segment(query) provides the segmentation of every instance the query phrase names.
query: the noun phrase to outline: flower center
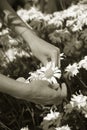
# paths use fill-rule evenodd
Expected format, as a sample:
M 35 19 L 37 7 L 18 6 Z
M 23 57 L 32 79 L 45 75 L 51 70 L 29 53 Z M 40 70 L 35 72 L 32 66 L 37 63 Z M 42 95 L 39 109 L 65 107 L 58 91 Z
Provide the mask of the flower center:
M 48 69 L 45 73 L 45 77 L 47 78 L 51 78 L 52 77 L 54 73 L 52 69 Z

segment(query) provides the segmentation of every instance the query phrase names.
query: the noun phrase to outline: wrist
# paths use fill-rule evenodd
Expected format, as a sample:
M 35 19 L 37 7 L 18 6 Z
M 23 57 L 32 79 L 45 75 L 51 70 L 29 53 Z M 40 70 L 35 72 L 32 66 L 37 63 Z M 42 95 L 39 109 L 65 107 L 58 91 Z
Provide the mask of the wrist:
M 33 30 L 26 28 L 25 30 L 21 32 L 21 35 L 23 38 L 29 45 L 31 47 L 33 42 L 38 38 L 36 34 L 35 35 L 35 31 L 34 33 Z
M 28 100 L 28 101 L 32 102 L 34 97 L 35 92 L 34 94 L 33 89 L 33 85 L 31 83 L 27 83 L 24 85 L 24 89 L 25 89 L 22 95 L 22 99 Z

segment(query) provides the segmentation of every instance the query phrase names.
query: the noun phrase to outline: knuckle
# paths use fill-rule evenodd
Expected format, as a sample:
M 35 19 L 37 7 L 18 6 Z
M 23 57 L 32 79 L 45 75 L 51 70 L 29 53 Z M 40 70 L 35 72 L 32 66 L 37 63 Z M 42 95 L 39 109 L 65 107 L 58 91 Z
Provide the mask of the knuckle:
M 60 49 L 56 47 L 53 51 L 53 54 L 57 55 L 60 54 Z
M 57 53 L 60 53 L 60 50 L 61 49 L 57 48 Z
M 53 51 L 53 54 L 57 54 L 57 50 L 55 48 Z

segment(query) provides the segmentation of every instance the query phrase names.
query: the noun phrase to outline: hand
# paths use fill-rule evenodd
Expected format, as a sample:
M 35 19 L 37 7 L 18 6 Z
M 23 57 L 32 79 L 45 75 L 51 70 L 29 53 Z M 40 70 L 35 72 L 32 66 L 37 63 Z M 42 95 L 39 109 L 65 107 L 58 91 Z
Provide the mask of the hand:
M 56 64 L 54 65 L 60 67 L 60 52 L 59 48 L 58 48 L 43 40 L 38 37 L 35 37 L 34 35 L 34 40 L 33 38 L 31 45 L 30 43 L 32 52 L 33 53 L 35 57 L 37 57 L 45 66 L 47 64 L 49 60 L 53 62 L 54 63 Z
M 37 80 L 34 81 L 33 80 L 30 84 L 29 89 L 29 93 L 28 90 L 25 94 L 24 99 L 38 104 L 48 105 L 51 104 L 57 104 L 57 105 L 61 103 L 62 102 L 62 98 L 63 100 L 67 95 L 67 89 L 65 85 L 63 84 L 61 89 L 58 85 L 58 90 L 53 89 L 50 87 L 54 87 L 50 85 L 49 82 L 45 81 Z
M 22 36 L 29 45 L 34 56 L 37 58 L 45 65 L 49 62 L 49 60 L 53 62 L 55 65 L 56 66 L 60 67 L 60 52 L 59 48 L 56 47 L 47 42 L 42 39 L 38 37 L 37 36 L 37 35 L 30 30 L 27 29 L 23 34 L 22 32 Z
M 36 57 L 45 65 L 47 64 L 49 58 L 53 63 L 54 61 L 55 65 L 60 67 L 59 59 L 60 61 L 59 54 L 60 52 L 58 48 L 50 44 L 36 36 L 36 33 L 35 35 L 26 23 L 25 25 L 25 22 L 19 17 L 18 16 L 16 13 L 11 7 L 7 1 L 8 0 L 3 0 L 5 1 L 1 1 L 0 6 L 1 11 L 4 11 L 5 15 L 6 18 L 10 15 L 11 14 L 13 14 L 12 18 L 16 18 L 15 22 L 14 20 L 13 22 L 15 26 L 14 27 L 15 31 L 21 35 L 28 44 L 29 42 L 30 49 L 31 47 L 31 50 Z M 16 24 L 19 25 L 19 26 L 16 26 Z M 6 19 L 6 21 L 7 22 L 8 20 Z M 19 24 L 20 22 L 20 25 Z

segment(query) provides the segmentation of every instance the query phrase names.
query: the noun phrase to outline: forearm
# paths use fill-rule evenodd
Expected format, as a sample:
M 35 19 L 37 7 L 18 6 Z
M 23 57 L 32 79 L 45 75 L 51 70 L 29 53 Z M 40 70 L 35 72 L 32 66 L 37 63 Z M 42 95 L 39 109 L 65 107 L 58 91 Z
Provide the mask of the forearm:
M 29 84 L 19 82 L 5 76 L 1 74 L 0 75 L 0 92 L 8 94 L 14 97 L 24 99 L 28 91 L 29 94 L 29 86 L 30 88 Z

